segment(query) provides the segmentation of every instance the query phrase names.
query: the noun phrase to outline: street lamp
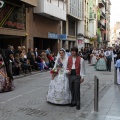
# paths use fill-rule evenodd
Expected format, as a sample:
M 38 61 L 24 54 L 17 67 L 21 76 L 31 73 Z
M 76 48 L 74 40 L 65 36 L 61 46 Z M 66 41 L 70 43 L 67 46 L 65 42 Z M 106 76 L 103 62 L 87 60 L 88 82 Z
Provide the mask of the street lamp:
M 1 0 L 0 1 L 0 8 L 2 8 L 4 4 L 5 3 Z

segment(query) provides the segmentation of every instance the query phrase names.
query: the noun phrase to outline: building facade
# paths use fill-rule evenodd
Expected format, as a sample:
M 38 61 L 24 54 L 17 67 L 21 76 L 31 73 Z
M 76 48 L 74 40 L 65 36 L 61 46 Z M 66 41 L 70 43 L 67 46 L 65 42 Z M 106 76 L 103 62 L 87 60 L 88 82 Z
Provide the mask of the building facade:
M 4 0 L 5 2 L 4 6 L 0 9 L 0 46 L 3 50 L 4 49 L 10 44 L 17 48 L 17 46 L 26 46 L 26 50 L 30 47 L 34 48 L 36 47 L 40 50 L 45 50 L 49 47 L 50 47 L 52 51 L 56 53 L 58 49 L 62 47 L 69 50 L 74 46 L 78 46 L 79 50 L 83 47 L 95 47 L 93 46 L 99 47 L 106 46 L 110 38 L 109 39 L 110 33 L 110 7 L 111 5 L 110 0 L 105 0 L 107 1 L 101 0 L 19 0 L 13 1 L 15 0 L 8 1 L 10 0 Z
M 6 0 L 4 1 L 4 5 L 1 9 L 0 7 L 0 47 L 3 49 L 8 48 L 6 47 L 10 44 L 14 46 L 15 46 L 16 49 L 18 45 L 26 45 L 26 44 L 27 39 L 26 41 L 27 36 L 26 29 L 26 8 L 33 7 L 37 4 L 37 0 L 34 0 L 34 4 L 29 3 L 31 2 L 23 1 L 18 1 L 10 0 L 12 1 Z
M 97 16 L 96 18 L 97 13 L 97 9 L 96 0 L 89 0 L 89 32 L 90 42 L 90 46 L 93 47 L 93 46 L 97 47 L 97 43 L 96 38 L 97 38 L 96 34 L 97 28 Z
M 107 46 L 109 41 L 110 41 L 110 18 L 111 12 L 110 7 L 111 9 L 111 4 L 110 0 L 106 0 L 106 7 L 105 8 L 106 12 L 106 16 L 105 27 L 106 27 L 105 36 L 104 46 Z
M 99 46 L 97 47 L 103 47 L 103 44 L 105 40 L 105 29 L 106 31 L 105 22 L 106 18 L 105 11 L 105 5 L 106 5 L 104 0 L 98 0 L 98 28 L 97 33 L 98 39 L 99 45 L 98 43 Z
M 31 18 L 31 20 L 28 24 L 28 38 L 29 44 L 30 46 L 35 48 L 36 47 L 40 50 L 45 50 L 49 47 L 50 47 L 52 51 L 56 53 L 60 47 L 59 48 L 60 44 L 61 28 L 61 21 L 66 21 L 66 3 L 65 1 L 47 0 L 39 0 L 38 2 L 38 6 L 34 8 L 34 13 L 31 11 L 33 11 L 32 8 L 30 13 L 28 13 L 29 18 Z

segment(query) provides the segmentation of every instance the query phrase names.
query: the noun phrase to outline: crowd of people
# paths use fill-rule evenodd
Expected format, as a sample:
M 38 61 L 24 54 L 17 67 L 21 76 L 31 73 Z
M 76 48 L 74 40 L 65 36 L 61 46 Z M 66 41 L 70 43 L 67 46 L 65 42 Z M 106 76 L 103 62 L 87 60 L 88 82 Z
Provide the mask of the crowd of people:
M 31 71 L 35 70 L 44 71 L 42 70 L 47 70 L 53 67 L 55 58 L 54 53 L 52 53 L 49 47 L 46 51 L 38 52 L 38 50 L 36 47 L 34 50 L 31 48 L 28 49 L 28 52 L 26 52 L 25 46 L 18 46 L 18 49 L 16 50 L 14 50 L 14 47 L 10 45 L 9 45 L 6 51 L 5 50 L 5 54 L 7 61 L 9 61 L 12 65 L 12 73 L 14 76 L 18 75 L 22 72 L 23 73 L 29 73 L 27 72 L 31 73 Z
M 32 48 L 27 49 L 29 50 L 28 51 L 27 53 L 26 50 L 25 46 L 18 46 L 18 49 L 14 49 L 14 47 L 10 45 L 9 45 L 7 49 L 5 50 L 0 49 L 0 92 L 6 92 L 10 91 L 14 89 L 13 80 L 13 76 L 16 76 L 24 73 L 25 74 L 30 73 L 30 75 L 32 71 L 41 71 L 41 72 L 45 70 L 45 71 L 50 69 L 53 68 L 55 59 L 54 53 L 52 53 L 49 47 L 46 51 L 41 51 L 40 53 L 36 47 L 34 51 Z
M 81 56 L 86 60 L 88 60 L 88 63 L 93 66 L 95 66 L 95 69 L 98 71 L 107 71 L 111 72 L 111 63 L 113 59 L 115 56 L 115 54 L 113 48 L 107 47 L 109 48 L 102 49 L 104 48 L 98 49 L 97 50 L 94 46 L 94 48 L 81 49 L 80 53 L 79 51 L 80 56 Z

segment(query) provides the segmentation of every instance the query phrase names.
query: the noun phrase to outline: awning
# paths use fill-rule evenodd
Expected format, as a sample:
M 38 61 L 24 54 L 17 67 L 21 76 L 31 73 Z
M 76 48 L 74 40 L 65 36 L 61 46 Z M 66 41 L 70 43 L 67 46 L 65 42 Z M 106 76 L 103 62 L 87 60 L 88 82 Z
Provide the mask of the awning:
M 26 3 L 32 6 L 35 6 L 36 8 L 37 4 L 37 0 L 19 0 Z

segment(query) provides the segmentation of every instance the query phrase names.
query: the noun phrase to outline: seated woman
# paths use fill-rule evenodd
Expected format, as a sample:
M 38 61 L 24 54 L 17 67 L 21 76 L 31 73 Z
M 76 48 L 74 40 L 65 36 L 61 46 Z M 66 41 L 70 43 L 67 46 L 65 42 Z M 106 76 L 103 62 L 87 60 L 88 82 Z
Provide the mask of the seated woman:
M 15 59 L 12 53 L 11 55 L 10 53 L 9 58 L 9 59 L 12 63 L 12 67 L 13 75 L 16 75 L 14 76 L 19 75 L 20 70 L 20 66 L 21 66 L 19 58 L 19 54 L 17 54 L 19 53 L 15 54 Z
M 46 53 L 44 52 L 42 52 L 41 57 L 42 55 L 41 59 L 42 58 L 44 66 L 44 69 L 48 69 L 50 64 Z
M 48 58 L 50 62 L 50 68 L 53 68 L 54 66 L 54 62 L 55 64 L 54 59 L 53 55 L 55 54 L 50 53 L 52 54 L 48 55 Z
M 106 62 L 106 58 L 104 54 L 104 51 L 103 48 L 97 58 L 97 62 L 95 68 L 97 71 L 106 71 L 107 69 Z
M 24 58 L 24 54 L 22 52 L 20 55 L 20 60 L 22 69 L 24 73 L 27 73 L 27 69 L 31 74 L 31 66 L 28 64 L 26 59 Z
M 10 72 L 8 63 L 9 63 L 6 59 L 1 49 L 0 50 L 0 90 L 1 94 L 3 92 L 8 92 L 13 90 L 14 89 L 13 82 L 13 78 L 11 72 Z
M 44 68 L 43 61 L 40 55 L 38 55 L 36 59 L 36 60 L 38 64 L 38 69 L 41 71 L 43 71 Z

